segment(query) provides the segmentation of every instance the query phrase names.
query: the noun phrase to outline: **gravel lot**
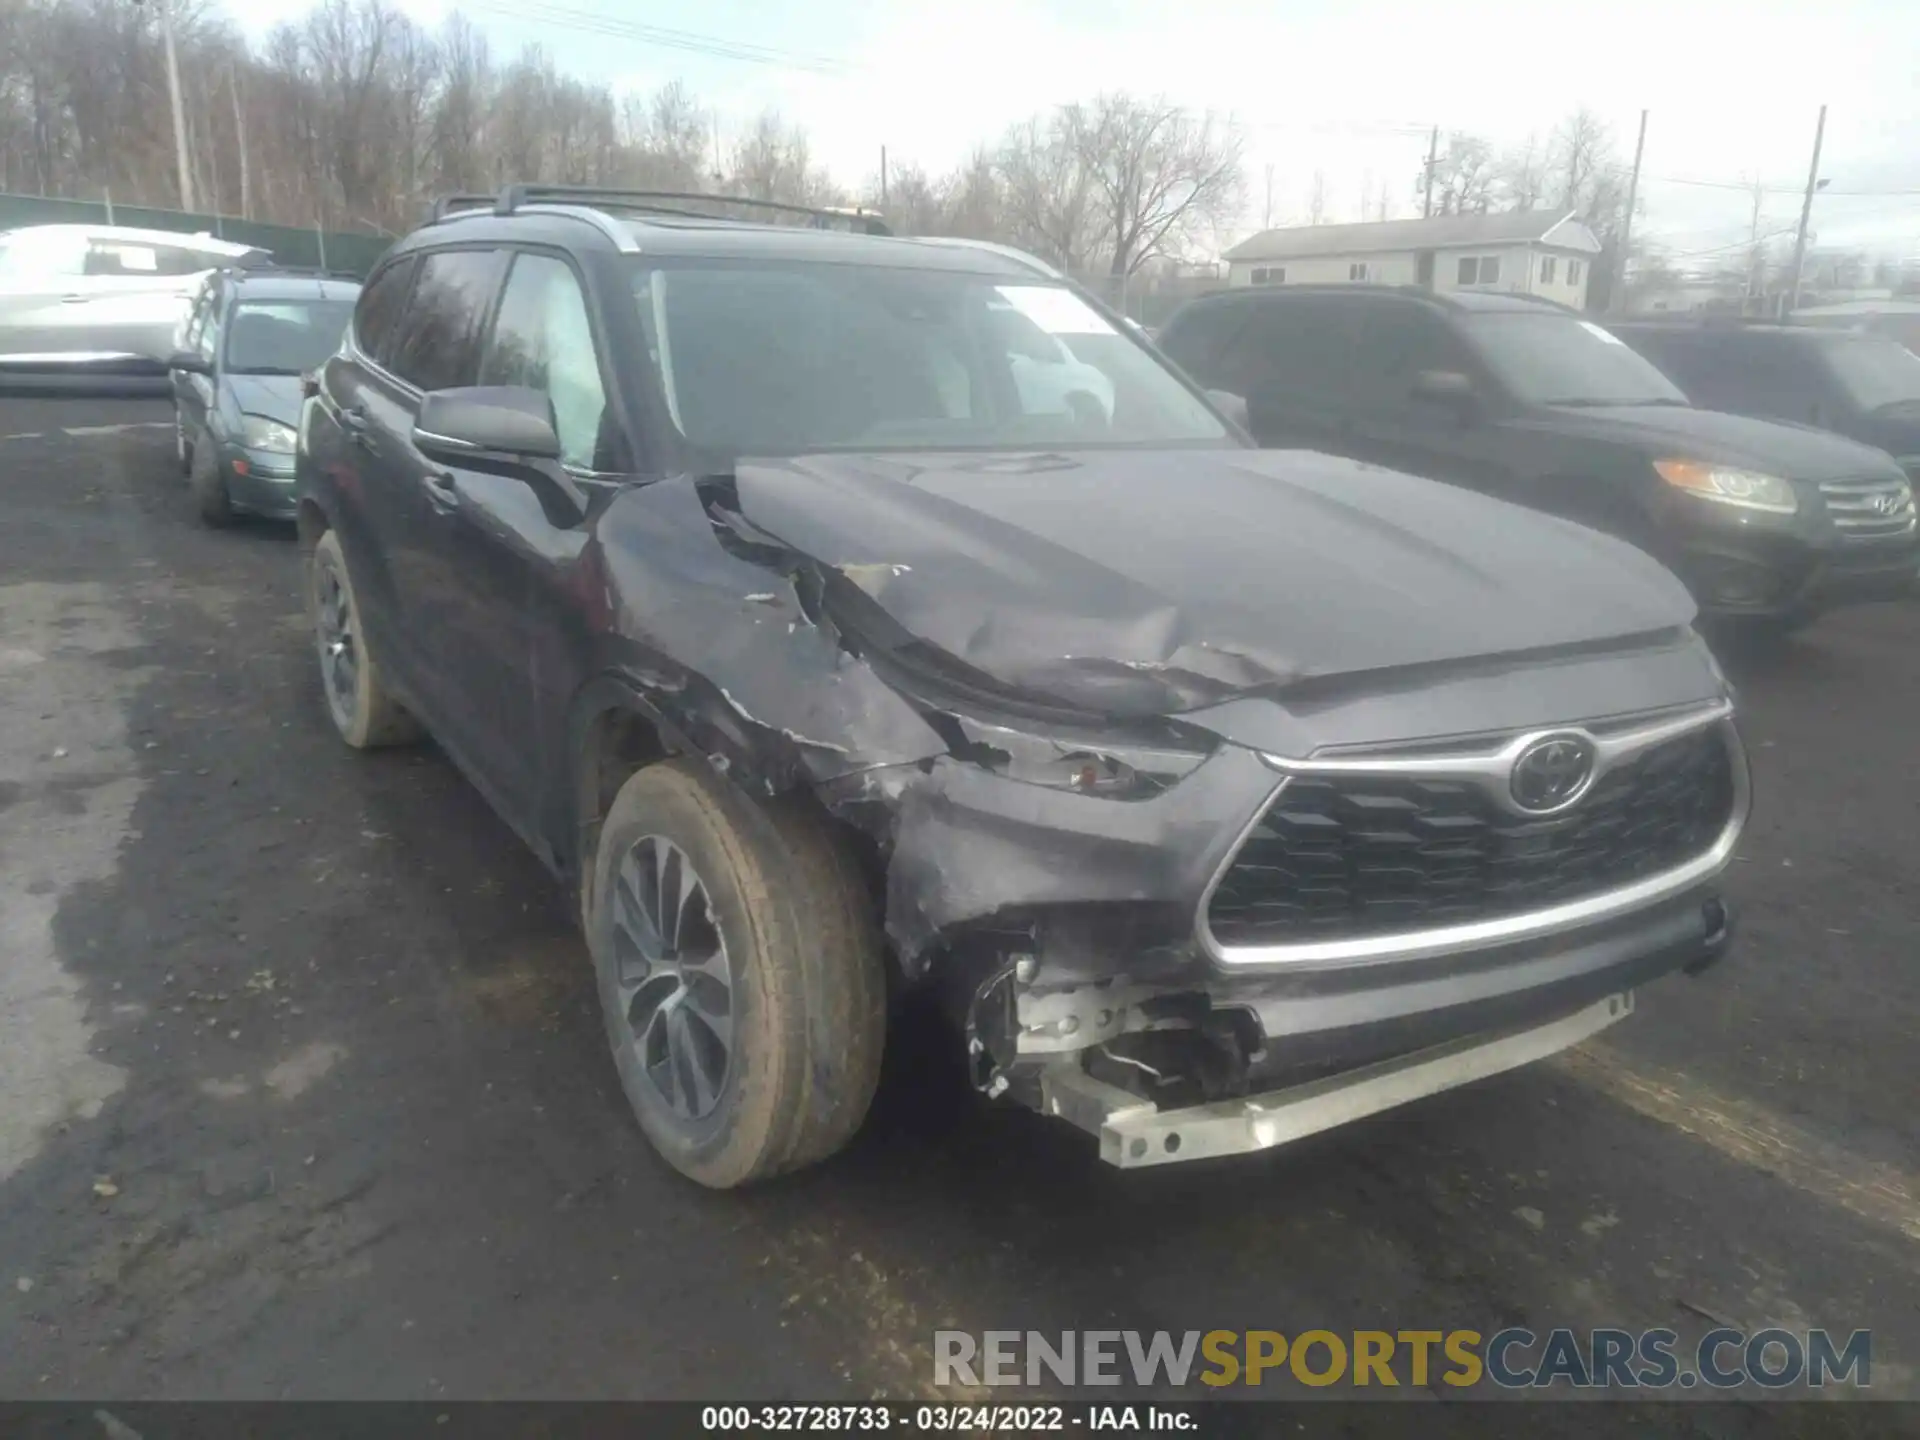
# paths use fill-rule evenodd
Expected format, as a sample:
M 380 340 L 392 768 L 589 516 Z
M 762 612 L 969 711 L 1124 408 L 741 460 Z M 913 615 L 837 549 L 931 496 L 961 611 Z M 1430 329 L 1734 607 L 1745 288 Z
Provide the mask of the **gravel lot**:
M 812 1175 L 743 1196 L 698 1193 L 651 1156 L 628 1117 L 601 1037 L 584 952 L 545 873 L 433 750 L 355 758 L 331 734 L 312 673 L 290 533 L 266 525 L 213 534 L 191 520 L 164 406 L 140 402 L 0 402 L 0 1258 L 0 1394 L 15 1397 L 912 1397 L 930 1390 L 935 1328 L 1547 1328 L 1872 1327 L 1875 1393 L 1920 1398 L 1920 1158 L 1916 1126 L 1920 1001 L 1920 604 L 1830 616 L 1770 663 L 1737 667 L 1759 807 L 1730 884 L 1741 933 L 1727 964 L 1641 993 L 1639 1015 L 1573 1055 L 1257 1160 L 1120 1175 L 1067 1128 L 972 1101 L 931 1045 L 897 1045 L 880 1110 L 850 1155 Z

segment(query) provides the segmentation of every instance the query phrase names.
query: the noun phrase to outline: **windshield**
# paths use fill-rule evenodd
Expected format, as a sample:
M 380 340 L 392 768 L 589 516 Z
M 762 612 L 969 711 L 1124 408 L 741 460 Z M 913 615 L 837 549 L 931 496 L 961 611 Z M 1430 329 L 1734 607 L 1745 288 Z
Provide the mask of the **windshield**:
M 225 356 L 227 372 L 241 374 L 296 374 L 319 367 L 338 348 L 354 307 L 350 300 L 287 301 L 244 302 L 236 306 L 230 321 Z
M 1518 398 L 1535 404 L 1572 406 L 1687 405 L 1686 396 L 1648 361 L 1600 326 L 1562 313 L 1488 312 L 1466 316 L 1465 330 L 1485 362 Z
M 806 263 L 740 265 L 704 260 L 686 265 L 636 267 L 633 284 L 662 402 L 687 444 L 706 460 L 725 465 L 745 455 L 780 456 L 822 451 L 1232 444 L 1223 423 L 1140 344 L 1063 286 L 967 274 Z
M 1920 357 L 1895 341 L 1878 337 L 1862 337 L 1821 345 L 1828 370 L 1848 397 L 1864 412 L 1920 403 Z

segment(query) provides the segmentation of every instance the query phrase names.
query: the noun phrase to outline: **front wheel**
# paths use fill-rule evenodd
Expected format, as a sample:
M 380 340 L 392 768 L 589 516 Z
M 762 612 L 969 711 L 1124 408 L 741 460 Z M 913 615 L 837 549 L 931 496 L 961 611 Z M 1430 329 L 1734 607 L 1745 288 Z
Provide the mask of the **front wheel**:
M 233 524 L 234 513 L 214 447 L 204 444 L 186 448 L 189 484 L 195 510 L 202 522 L 217 529 Z
M 698 762 L 670 761 L 643 768 L 625 782 L 601 827 L 589 893 L 588 932 L 606 1028 L 623 1090 L 643 1130 L 663 1158 L 691 1179 L 716 1190 L 746 1184 L 815 1162 L 843 1146 L 863 1120 L 877 1084 L 885 1013 L 884 976 L 869 902 L 825 821 L 765 811 Z

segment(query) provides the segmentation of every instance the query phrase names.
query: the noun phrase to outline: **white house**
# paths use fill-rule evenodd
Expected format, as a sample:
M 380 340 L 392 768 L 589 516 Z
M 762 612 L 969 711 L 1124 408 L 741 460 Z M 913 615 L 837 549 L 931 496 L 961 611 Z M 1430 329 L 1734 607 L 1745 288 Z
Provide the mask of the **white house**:
M 1225 252 L 1231 285 L 1326 283 L 1418 284 L 1438 291 L 1475 290 L 1533 294 L 1584 309 L 1592 266 L 1602 247 L 1592 231 L 1564 210 L 1509 213 L 1271 229 L 1262 231 Z

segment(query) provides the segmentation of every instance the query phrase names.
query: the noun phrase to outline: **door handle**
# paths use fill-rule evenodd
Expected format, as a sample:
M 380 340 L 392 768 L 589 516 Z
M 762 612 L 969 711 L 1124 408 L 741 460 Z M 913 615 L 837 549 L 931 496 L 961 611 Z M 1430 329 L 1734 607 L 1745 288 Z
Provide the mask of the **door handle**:
M 371 448 L 368 435 L 370 423 L 363 409 L 357 405 L 342 408 L 339 412 L 341 423 L 346 431 L 350 443 L 363 448 Z
M 424 478 L 429 500 L 436 509 L 443 511 L 450 510 L 458 504 L 459 494 L 452 473 L 428 471 Z

